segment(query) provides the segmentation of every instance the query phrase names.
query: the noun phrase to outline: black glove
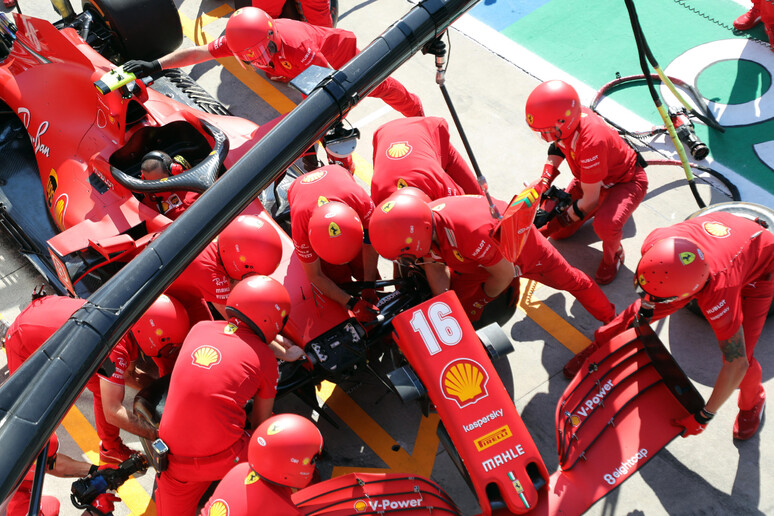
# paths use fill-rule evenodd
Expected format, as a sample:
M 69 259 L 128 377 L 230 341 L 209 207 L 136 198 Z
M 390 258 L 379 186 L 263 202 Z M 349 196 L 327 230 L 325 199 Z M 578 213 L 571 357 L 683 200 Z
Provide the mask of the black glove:
M 154 73 L 162 70 L 161 63 L 157 60 L 151 61 L 151 62 L 139 60 L 131 60 L 124 63 L 123 67 L 124 71 L 134 74 L 138 79 L 141 78 L 146 77 Z
M 534 224 L 538 229 L 546 225 L 555 215 L 554 211 L 549 212 L 542 209 L 538 209 L 535 216 L 534 220 Z

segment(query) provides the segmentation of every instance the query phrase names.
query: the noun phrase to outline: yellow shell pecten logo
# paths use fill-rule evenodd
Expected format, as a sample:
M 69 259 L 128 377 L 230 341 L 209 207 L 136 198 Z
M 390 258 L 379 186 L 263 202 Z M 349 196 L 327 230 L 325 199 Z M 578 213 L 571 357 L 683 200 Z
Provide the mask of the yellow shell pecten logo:
M 488 381 L 488 375 L 481 365 L 474 361 L 469 359 L 459 359 L 448 364 L 441 375 L 441 385 L 444 396 L 448 399 L 453 400 L 462 408 L 478 401 L 488 396 L 486 389 L 486 384 Z
M 404 157 L 411 152 L 412 148 L 407 141 L 393 143 L 389 146 L 386 152 L 387 157 L 393 159 L 399 159 Z
M 353 506 L 354 510 L 359 513 L 364 512 L 367 510 L 367 503 L 363 500 L 356 500 Z
M 228 505 L 222 500 L 217 500 L 211 504 L 209 511 L 209 516 L 228 516 L 229 512 Z
M 193 351 L 192 356 L 193 361 L 192 364 L 205 369 L 210 369 L 221 361 L 221 354 L 217 349 L 211 346 L 204 345 Z
M 54 210 L 55 215 L 55 219 L 57 223 L 60 228 L 64 228 L 64 216 L 65 210 L 67 206 L 67 195 L 62 195 L 57 199 Z
M 694 253 L 688 252 L 683 252 L 679 254 L 679 258 L 682 264 L 686 266 L 690 264 L 694 261 L 696 257 Z
M 381 210 L 385 213 L 387 213 L 394 207 L 395 203 L 394 201 L 387 201 L 381 206 Z
M 335 238 L 341 235 L 341 230 L 339 226 L 334 222 L 330 222 L 329 225 L 328 229 L 328 233 L 331 238 Z
M 703 225 L 704 230 L 709 234 L 716 237 L 721 238 L 726 237 L 730 235 L 730 228 L 723 224 L 718 222 L 705 222 Z
M 326 175 L 326 170 L 321 170 L 323 171 L 318 171 L 309 173 L 303 176 L 302 183 L 311 183 L 319 180 Z

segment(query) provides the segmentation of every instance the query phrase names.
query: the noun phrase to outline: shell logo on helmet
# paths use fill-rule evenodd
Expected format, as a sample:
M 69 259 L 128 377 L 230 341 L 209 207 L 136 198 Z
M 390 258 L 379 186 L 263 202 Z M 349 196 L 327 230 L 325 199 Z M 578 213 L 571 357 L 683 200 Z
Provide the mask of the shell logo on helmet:
M 321 179 L 326 175 L 327 171 L 323 170 L 309 173 L 305 175 L 301 181 L 303 183 L 311 183 L 317 181 Z
M 391 144 L 386 151 L 387 157 L 391 159 L 400 159 L 408 155 L 412 150 L 412 146 L 408 144 L 405 140 L 401 142 L 396 142 Z
M 383 204 L 382 203 L 381 209 L 384 213 L 388 213 L 395 205 L 395 201 L 388 201 Z
M 317 205 L 318 207 L 328 203 L 330 202 L 327 198 L 323 196 L 319 196 L 317 201 Z
M 688 252 L 686 251 L 679 254 L 679 258 L 682 264 L 686 266 L 690 264 L 696 259 L 696 255 L 694 253 Z
M 460 408 L 473 404 L 488 396 L 486 385 L 488 381 L 488 376 L 485 370 L 477 362 L 467 359 L 459 359 L 449 363 L 445 368 L 441 376 L 441 387 L 445 397 L 456 402 Z
M 331 238 L 335 238 L 340 236 L 342 232 L 341 231 L 340 227 L 334 222 L 330 222 L 328 229 L 328 233 Z
M 254 471 L 250 470 L 248 474 L 245 479 L 244 484 L 246 485 L 250 485 L 260 480 L 260 476 Z
M 408 187 L 408 185 L 406 181 L 402 178 L 399 178 L 398 182 L 397 180 L 397 189 L 402 189 Z
M 229 514 L 229 510 L 228 506 L 225 501 L 219 499 L 211 504 L 209 511 L 209 516 L 226 516 Z
M 702 226 L 706 232 L 712 236 L 720 238 L 724 238 L 729 236 L 731 231 L 730 228 L 723 224 L 718 222 L 704 222 Z
M 221 354 L 217 349 L 210 346 L 206 346 L 201 346 L 192 352 L 192 364 L 205 369 L 210 369 L 221 362 Z

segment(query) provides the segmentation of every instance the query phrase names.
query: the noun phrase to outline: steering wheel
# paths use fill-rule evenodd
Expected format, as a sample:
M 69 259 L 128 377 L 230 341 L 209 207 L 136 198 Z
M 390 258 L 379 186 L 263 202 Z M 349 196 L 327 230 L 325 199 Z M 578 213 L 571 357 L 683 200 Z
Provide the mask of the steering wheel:
M 222 163 L 229 151 L 229 140 L 223 131 L 206 121 L 198 119 L 204 129 L 215 141 L 212 152 L 197 165 L 177 175 L 158 180 L 145 180 L 134 177 L 112 166 L 110 168 L 113 178 L 121 185 L 133 192 L 142 194 L 174 191 L 181 190 L 203 193 L 214 183 L 218 176 L 218 172 Z

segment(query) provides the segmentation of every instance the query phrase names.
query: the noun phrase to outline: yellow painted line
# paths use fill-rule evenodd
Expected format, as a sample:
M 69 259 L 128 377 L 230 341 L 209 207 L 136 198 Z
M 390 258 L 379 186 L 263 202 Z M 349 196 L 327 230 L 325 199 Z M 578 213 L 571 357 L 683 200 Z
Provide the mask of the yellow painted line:
M 329 382 L 324 382 L 318 390 L 318 395 L 363 441 L 371 449 L 388 465 L 387 469 L 376 468 L 370 470 L 381 472 L 390 471 L 416 474 L 427 477 L 431 475 L 434 464 L 439 441 L 436 432 L 440 417 L 434 413 L 422 418 L 418 429 L 412 455 L 402 448 L 394 452 L 392 448 L 396 441 L 350 397 L 341 389 Z M 335 468 L 334 476 L 356 470 L 351 468 Z M 363 472 L 362 468 L 355 469 Z
M 62 425 L 91 462 L 95 464 L 99 464 L 99 438 L 91 425 L 75 405 L 73 405 L 62 421 Z M 122 501 L 135 516 L 156 516 L 155 504 L 148 494 L 134 477 L 130 477 L 117 491 Z M 146 474 L 153 475 L 155 470 L 150 469 Z
M 373 169 L 371 163 L 359 155 L 353 152 L 353 162 L 355 166 L 355 170 L 354 175 L 360 179 L 366 184 L 370 186 L 373 174 Z
M 566 347 L 576 353 L 586 348 L 592 342 L 567 321 L 540 301 L 532 297 L 538 283 L 533 280 L 527 280 L 521 279 L 521 294 L 518 306 L 530 318 Z
M 246 69 L 234 58 L 217 59 L 219 63 L 278 112 L 282 114 L 290 112 L 296 105 L 277 89 L 251 69 Z M 195 21 L 188 18 L 180 12 L 180 17 L 184 35 L 198 45 L 206 44 L 214 39 L 203 31 L 203 25 L 200 17 Z
M 230 5 L 224 4 L 202 15 L 198 19 L 202 26 L 207 25 L 211 23 L 229 15 L 235 11 Z

